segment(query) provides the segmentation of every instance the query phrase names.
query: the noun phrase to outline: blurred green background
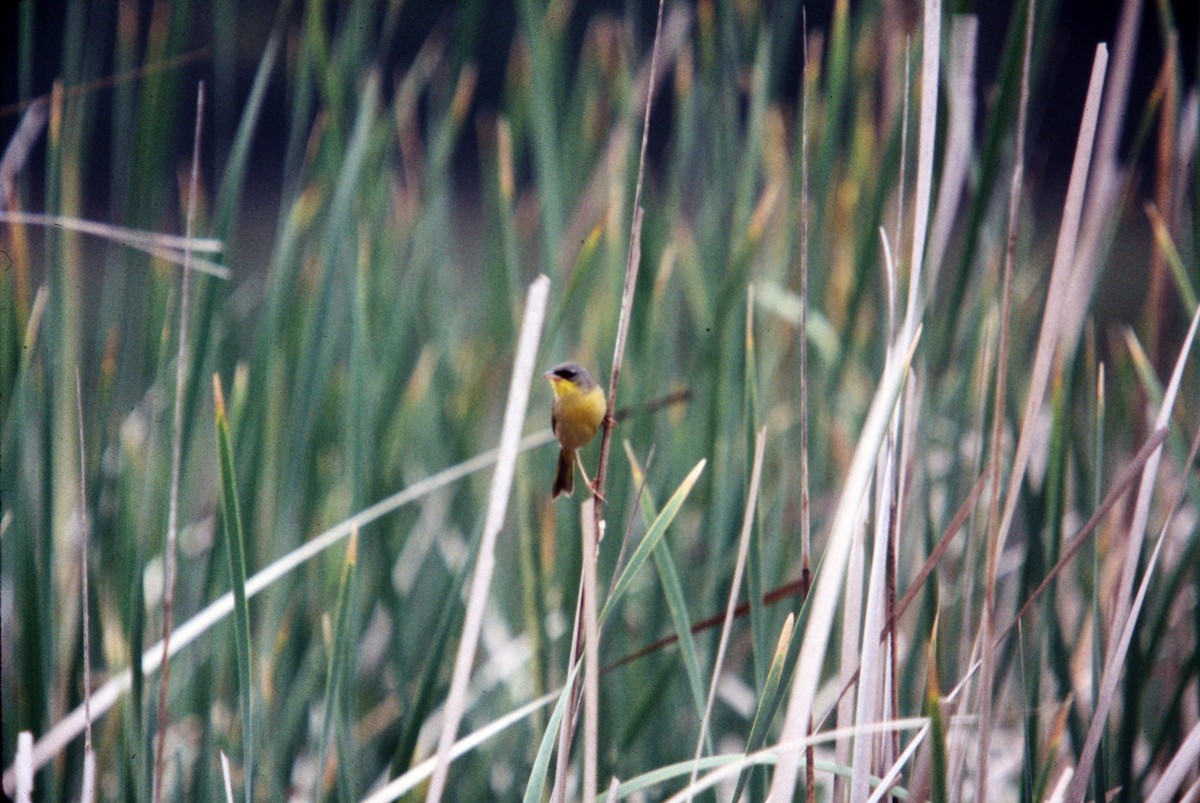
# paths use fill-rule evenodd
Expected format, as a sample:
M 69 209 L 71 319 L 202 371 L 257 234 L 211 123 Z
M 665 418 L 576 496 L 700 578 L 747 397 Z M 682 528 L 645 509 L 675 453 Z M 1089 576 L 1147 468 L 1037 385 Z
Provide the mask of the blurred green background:
M 229 571 L 211 375 L 223 380 L 249 575 L 368 506 L 496 446 L 526 286 L 545 273 L 553 288 L 538 364 L 577 360 L 607 379 L 618 318 L 656 7 L 652 4 L 543 2 L 149 3 L 97 0 L 56 5 L 24 1 L 6 6 L 1 136 L 8 143 L 36 97 L 45 116 L 4 208 L 183 234 L 198 81 L 206 84 L 196 236 L 219 238 L 229 278 L 193 275 L 182 431 L 172 433 L 182 283 L 172 261 L 59 225 L 0 224 L 0 438 L 3 767 L 12 766 L 18 730 L 40 735 L 82 701 L 79 523 L 89 521 L 91 670 L 99 686 L 160 639 L 172 448 L 181 450 L 176 628 L 241 580 Z M 809 69 L 802 71 L 800 3 L 668 3 L 650 128 L 641 265 L 618 403 L 630 411 L 615 434 L 599 586 L 607 589 L 627 529 L 642 535 L 634 457 L 659 508 L 701 458 L 707 469 L 604 634 L 604 664 L 724 609 L 747 492 L 754 431 L 768 427 L 764 477 L 742 598 L 757 599 L 801 574 L 801 428 L 807 426 L 815 563 L 891 338 L 879 227 L 883 226 L 907 287 L 917 152 L 918 80 L 921 7 L 883 0 L 807 7 Z M 253 796 L 356 799 L 430 755 L 461 625 L 460 594 L 486 508 L 490 474 L 481 471 L 366 525 L 352 571 L 340 544 L 273 583 L 250 602 L 250 661 L 237 653 L 231 619 L 214 626 L 171 665 L 165 792 L 172 799 L 209 799 L 221 793 L 220 750 L 243 772 L 247 744 L 254 744 Z M 1045 1 L 1036 5 L 1025 187 L 1019 212 L 1008 396 L 999 444 L 990 426 L 1025 4 L 947 4 L 934 192 L 943 192 L 953 100 L 951 16 L 979 14 L 966 181 L 926 259 L 941 270 L 927 289 L 898 561 L 902 594 L 996 447 L 1009 456 L 1020 420 L 1094 44 L 1114 37 L 1116 5 Z M 1146 4 L 1117 152 L 1119 191 L 1096 224 L 1097 291 L 1071 300 L 1086 320 L 1078 345 L 1057 364 L 1040 456 L 1023 489 L 1001 593 L 1009 616 L 1027 598 L 1145 435 L 1194 305 L 1200 193 L 1195 157 L 1196 5 Z M 547 500 L 556 452 L 545 446 L 519 459 L 464 734 L 564 683 L 580 570 L 577 504 Z M 1090 715 L 1089 671 L 1106 653 L 1089 639 L 1122 553 L 1115 519 L 1042 598 L 1031 633 L 1005 650 L 997 687 L 1001 740 L 1013 760 L 997 781 L 1008 799 L 1032 799 L 1083 741 Z M 1196 516 L 1188 501 L 1161 581 L 1154 583 L 1093 784 L 1139 798 L 1195 723 L 1200 664 Z M 692 757 L 718 638 L 712 628 L 606 675 L 602 688 L 601 773 L 627 779 Z M 967 674 L 981 596 L 987 509 L 983 504 L 904 620 L 896 684 L 899 714 L 923 712 L 933 657 L 944 691 Z M 802 603 L 794 594 L 737 620 L 711 733 L 716 753 L 744 750 L 783 618 Z M 95 727 L 103 799 L 151 798 L 159 673 L 135 682 Z M 452 765 L 451 799 L 514 799 L 526 789 L 549 711 L 543 708 Z M 1189 366 L 1163 472 L 1194 491 L 1197 476 L 1182 464 L 1200 390 Z M 83 745 L 78 738 L 36 777 L 39 800 L 77 796 Z M 799 370 L 801 220 L 808 217 L 808 375 Z M 551 392 L 536 381 L 525 431 L 548 427 Z M 808 208 L 801 195 L 801 86 L 808 95 Z M 1177 259 L 1152 232 L 1145 203 L 1155 203 Z M 248 731 L 238 707 L 248 684 L 256 714 Z M 83 458 L 76 423 L 76 368 L 81 374 Z M 809 421 L 800 419 L 800 383 L 807 382 Z M 761 800 L 767 776 L 755 774 L 749 795 Z M 1099 364 L 1105 364 L 1104 408 L 1096 401 Z

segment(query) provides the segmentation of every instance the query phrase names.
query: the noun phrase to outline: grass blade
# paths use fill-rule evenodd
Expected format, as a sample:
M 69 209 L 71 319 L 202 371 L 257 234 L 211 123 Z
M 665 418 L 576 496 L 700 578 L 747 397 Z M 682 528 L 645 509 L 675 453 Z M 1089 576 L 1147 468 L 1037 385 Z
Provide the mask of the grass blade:
M 313 801 L 319 801 L 324 777 L 329 736 L 334 723 L 338 718 L 337 705 L 339 690 L 348 669 L 347 658 L 351 651 L 351 634 L 348 624 L 350 617 L 351 602 L 357 565 L 357 531 L 351 535 L 340 581 L 327 674 L 324 702 L 324 721 L 322 726 L 320 744 L 317 755 L 317 777 L 313 789 Z
M 555 695 L 549 694 L 516 709 L 457 741 L 452 748 L 450 756 L 452 760 L 464 754 L 554 701 Z M 424 761 L 364 799 L 361 803 L 388 803 L 397 799 L 414 789 L 432 775 L 436 761 L 436 756 Z M 560 702 L 565 699 L 565 689 L 558 693 Z M 548 763 L 550 753 L 546 753 L 546 760 Z M 551 738 L 551 749 L 554 742 Z
M 253 714 L 252 697 L 253 659 L 251 653 L 251 632 L 247 593 L 246 540 L 242 525 L 242 518 L 235 474 L 229 424 L 226 413 L 224 396 L 219 375 L 214 374 L 213 384 L 217 442 L 220 464 L 222 515 L 230 580 L 234 601 L 234 626 L 242 736 L 244 792 L 247 803 L 253 800 L 254 745 L 257 738 Z
M 793 641 L 795 614 L 789 613 L 781 630 L 769 669 L 759 697 L 759 703 L 753 719 L 747 742 L 746 754 L 756 753 L 765 741 L 768 730 L 782 697 L 782 682 L 790 657 L 794 659 L 793 643 L 798 647 L 799 641 Z M 732 803 L 738 802 L 745 787 L 748 776 L 746 772 L 741 772 L 738 776 L 734 792 L 730 799 Z
M 749 541 L 756 510 L 765 445 L 766 431 L 765 427 L 759 430 L 756 441 L 749 493 L 740 538 L 733 578 L 730 587 L 729 597 L 712 675 L 711 682 L 697 741 L 695 756 L 696 765 L 689 781 L 694 784 L 699 769 L 698 762 L 702 756 L 718 684 L 722 670 L 731 627 L 749 548 Z
M 692 470 L 672 495 L 653 522 L 616 582 L 599 615 L 599 620 L 602 625 L 626 592 L 639 571 L 653 553 L 701 474 L 707 461 L 702 459 Z
M 523 799 L 525 803 L 541 803 L 549 768 L 550 761 L 570 695 L 580 664 L 576 664 L 569 673 L 564 687 L 558 695 L 558 699 L 547 725 L 533 764 Z
M 163 640 L 163 659 L 164 667 L 158 702 L 158 732 L 155 761 L 154 801 L 161 800 L 164 771 L 164 758 L 170 666 L 167 659 L 173 623 L 176 577 L 178 514 L 178 504 L 183 446 L 184 414 L 186 379 L 192 355 L 189 350 L 191 262 L 190 248 L 185 248 L 183 273 L 180 294 L 179 344 L 176 370 L 173 415 L 171 477 L 166 552 Z M 193 239 L 198 193 L 204 99 L 204 86 L 202 82 L 198 89 L 185 237 L 188 243 Z
M 525 316 L 520 333 L 501 435 L 500 459 L 492 482 L 483 534 L 468 601 L 467 613 L 444 713 L 445 719 L 438 745 L 436 764 L 427 799 L 435 803 L 440 800 L 446 784 L 450 753 L 465 706 L 466 692 L 495 564 L 495 545 L 503 525 L 520 444 L 520 430 L 524 421 L 550 283 L 543 275 L 532 283 L 527 295 Z
M 829 544 L 816 573 L 814 590 L 806 606 L 808 621 L 804 625 L 804 639 L 797 659 L 800 670 L 791 682 L 790 696 L 783 731 L 783 742 L 799 744 L 807 725 L 815 692 L 850 551 L 853 524 L 860 501 L 866 492 L 877 454 L 892 416 L 921 331 L 918 326 L 911 334 L 903 333 L 894 350 L 902 359 L 890 360 L 874 396 L 867 419 L 863 426 L 830 530 Z M 789 798 L 794 790 L 799 757 L 790 751 L 782 759 L 773 782 L 773 793 Z

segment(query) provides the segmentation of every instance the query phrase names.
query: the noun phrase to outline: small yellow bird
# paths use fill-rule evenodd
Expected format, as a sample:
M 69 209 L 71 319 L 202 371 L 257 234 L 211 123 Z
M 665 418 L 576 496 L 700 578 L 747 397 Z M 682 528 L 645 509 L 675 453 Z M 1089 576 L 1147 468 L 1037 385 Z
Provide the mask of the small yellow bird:
M 603 422 L 607 412 L 607 404 L 603 391 L 589 372 L 576 363 L 562 363 L 544 374 L 554 390 L 555 398 L 552 410 L 552 428 L 561 446 L 552 493 L 552 500 L 561 494 L 572 495 L 574 483 L 574 466 L 577 451 L 591 440 Z

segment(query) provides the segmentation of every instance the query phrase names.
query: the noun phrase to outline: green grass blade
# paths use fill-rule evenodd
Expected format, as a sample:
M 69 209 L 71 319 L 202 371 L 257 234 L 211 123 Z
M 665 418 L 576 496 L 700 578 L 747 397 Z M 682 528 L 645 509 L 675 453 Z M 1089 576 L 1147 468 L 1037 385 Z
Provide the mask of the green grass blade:
M 538 749 L 523 798 L 524 803 L 541 803 L 553 750 L 558 741 L 558 735 L 568 700 L 574 688 L 575 678 L 582 663 L 581 661 L 571 668 L 561 693 L 549 720 Z
M 790 612 L 778 637 L 777 645 L 759 696 L 759 703 L 753 719 L 747 743 L 747 754 L 757 751 L 764 742 L 771 722 L 782 698 L 781 685 L 788 662 L 789 657 L 794 651 L 798 652 L 798 640 L 793 639 L 795 616 Z M 749 776 L 748 772 L 743 771 L 739 776 L 731 799 L 732 803 L 737 803 L 745 789 Z
M 634 578 L 655 550 L 665 533 L 667 528 L 674 519 L 702 472 L 706 464 L 706 460 L 701 460 L 691 471 L 670 498 L 651 526 L 619 577 L 604 605 L 598 618 L 600 623 L 604 623 L 621 598 L 626 593 Z
M 697 649 L 691 631 L 691 619 L 684 591 L 674 559 L 664 544 L 652 552 L 658 570 L 675 630 L 679 638 L 680 656 L 684 664 L 693 701 L 698 715 L 702 716 L 705 705 L 704 687 Z M 712 748 L 711 742 L 707 747 Z
M 220 465 L 222 515 L 230 580 L 234 598 L 234 631 L 238 672 L 239 703 L 242 726 L 243 766 L 245 800 L 249 803 L 253 800 L 254 743 L 257 737 L 254 727 L 252 703 L 252 665 L 249 612 L 245 587 L 247 574 L 245 552 L 245 541 L 234 467 L 230 433 L 219 375 L 214 375 L 214 396 L 217 443 Z
M 351 638 L 352 634 L 348 624 L 357 565 L 357 531 L 351 535 L 340 581 L 326 680 L 326 690 L 324 700 L 324 721 L 322 726 L 320 744 L 317 756 L 318 779 L 313 788 L 313 801 L 317 801 L 320 795 L 330 733 L 334 722 L 340 717 L 337 708 L 339 694 L 347 669 L 347 659 L 352 650 Z M 342 768 L 337 775 L 342 778 L 348 773 Z

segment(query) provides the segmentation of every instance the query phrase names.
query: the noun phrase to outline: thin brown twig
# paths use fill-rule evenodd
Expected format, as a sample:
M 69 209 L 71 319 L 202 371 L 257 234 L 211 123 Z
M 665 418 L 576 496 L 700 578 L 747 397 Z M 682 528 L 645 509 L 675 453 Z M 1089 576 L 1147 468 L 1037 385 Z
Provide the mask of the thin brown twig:
M 130 69 L 115 75 L 99 78 L 69 87 L 64 89 L 62 95 L 64 99 L 74 97 L 129 81 L 147 77 L 156 73 L 201 60 L 211 55 L 211 48 L 206 46 L 187 53 L 149 65 Z M 5 117 L 20 113 L 34 104 L 48 100 L 52 95 L 46 94 L 0 107 L 0 117 Z
M 1165 439 L 1168 430 L 1160 429 L 1152 433 L 1132 460 L 1124 468 L 1100 506 L 1084 526 L 1073 536 L 1057 562 L 1022 606 L 1005 629 L 996 639 L 997 647 L 1005 640 L 1049 585 L 1073 559 L 1116 503 L 1139 478 L 1145 463 Z M 1196 454 L 1198 440 L 1194 439 L 1186 466 L 1190 465 Z M 1178 494 L 1167 510 L 1172 510 L 1179 500 Z M 1200 430 L 1196 436 L 1200 440 Z
M 175 389 L 171 475 L 165 569 L 162 675 L 159 689 L 153 801 L 161 801 L 164 770 L 164 759 L 170 665 L 169 648 L 174 613 L 178 515 L 178 502 L 181 467 L 183 416 L 183 400 L 189 361 L 188 332 L 192 253 L 190 244 L 194 233 L 198 191 L 201 138 L 204 107 L 204 82 L 200 81 L 198 88 L 191 171 L 186 217 L 185 233 L 188 244 L 185 248 L 181 294 L 179 338 Z
M 678 642 L 679 638 L 678 634 L 672 633 L 616 660 L 604 666 L 601 673 L 608 673 Z M 769 606 L 792 596 L 803 596 L 805 592 L 805 577 L 798 578 L 764 593 L 762 600 L 763 606 Z M 724 614 L 720 613 L 697 622 L 690 627 L 690 632 L 694 635 L 719 625 L 724 620 Z M 734 618 L 741 618 L 750 612 L 752 604 L 748 601 L 739 604 L 734 611 Z
M 645 101 L 637 177 L 635 184 L 629 250 L 608 393 L 608 410 L 614 410 L 616 402 L 619 378 L 631 318 L 633 297 L 640 263 L 641 231 L 644 211 L 641 205 L 648 140 L 648 132 L 653 98 L 663 19 L 664 0 L 659 0 L 654 38 L 652 46 L 649 80 Z M 596 508 L 597 536 L 601 534 L 599 525 L 602 515 L 603 493 L 614 420 L 606 416 L 603 427 L 601 446 L 594 491 L 597 502 Z
M 640 238 L 642 211 L 638 206 L 635 214 L 618 330 L 607 404 L 607 409 L 612 410 L 615 404 L 619 373 L 622 360 L 638 265 L 640 261 Z M 581 680 L 578 676 L 571 694 L 559 741 L 559 752 L 555 783 L 551 798 L 552 803 L 565 799 L 566 770 L 574 730 L 578 720 Z M 591 497 L 597 501 L 594 507 L 594 530 L 597 539 L 603 538 L 602 506 L 604 501 L 603 490 L 607 467 L 614 417 L 607 414 L 604 419 L 599 462 L 595 480 L 590 483 Z M 582 643 L 583 614 L 585 603 L 581 587 L 574 618 L 576 624 L 568 666 L 574 666 L 579 657 L 579 648 Z M 640 194 L 641 174 L 639 169 L 638 187 Z
M 650 413 L 676 405 L 690 402 L 693 393 L 688 387 L 658 397 L 636 407 L 627 407 L 619 408 L 612 416 L 615 421 L 619 423 L 635 413 Z
M 607 407 L 610 411 L 615 408 L 620 372 L 622 367 L 624 350 L 632 308 L 632 303 L 640 261 L 643 209 L 636 205 L 631 230 L 630 247 L 618 324 L 614 354 L 607 397 Z M 599 524 L 602 517 L 603 494 L 611 445 L 611 440 L 615 419 L 611 416 L 606 416 L 603 423 L 602 437 L 596 476 L 592 488 L 592 494 L 598 501 L 595 511 L 597 522 L 597 537 L 603 537 Z M 634 198 L 640 198 L 641 170 L 639 166 L 638 188 Z
M 900 619 L 914 600 L 956 536 L 965 524 L 984 489 L 989 470 L 985 468 L 976 481 L 972 489 L 959 508 L 945 532 L 909 586 L 907 591 L 895 608 L 896 622 Z M 842 698 L 858 679 L 860 668 L 856 668 L 836 698 L 831 703 L 821 718 L 821 723 L 827 720 Z M 889 628 L 894 626 L 894 621 L 888 621 L 880 632 L 880 639 L 884 638 Z
M 808 298 L 809 201 L 808 184 L 808 41 L 806 7 L 801 5 L 802 34 L 801 112 L 800 252 L 800 448 L 802 601 L 806 600 L 811 586 L 811 506 L 808 457 L 808 371 L 807 356 L 808 322 L 807 318 Z M 815 749 L 810 741 L 805 750 L 805 778 L 806 800 L 815 800 Z M 811 736 L 813 732 L 811 712 L 805 734 Z
M 644 213 L 641 204 L 650 117 L 653 99 L 665 1 L 659 0 L 644 111 L 637 177 L 635 185 L 628 257 L 616 335 L 607 400 L 607 410 L 615 410 L 619 379 L 632 311 L 633 299 L 641 256 L 641 230 Z M 565 800 L 566 771 L 573 733 L 578 713 L 580 683 L 578 678 L 568 697 L 568 706 L 560 734 L 557 770 L 551 801 Z M 595 538 L 603 538 L 603 515 L 604 491 L 614 420 L 611 415 L 606 415 L 603 424 L 599 457 L 596 474 L 591 489 L 594 501 Z M 568 666 L 574 666 L 579 656 L 579 634 L 585 602 L 581 594 L 577 605 L 575 634 Z M 596 645 L 587 645 L 588 649 L 594 649 Z
M 995 614 L 995 581 L 1000 552 L 1001 510 L 1000 506 L 1001 484 L 1000 462 L 1002 450 L 1001 431 L 1005 415 L 1006 386 L 1013 277 L 1015 262 L 1018 215 L 1023 178 L 1025 135 L 1027 121 L 1033 28 L 1036 12 L 1036 0 L 1029 0 L 1026 10 L 1025 40 L 1015 140 L 1014 166 L 1010 184 L 1007 239 L 1002 282 L 1002 309 L 997 359 L 991 439 L 992 457 L 991 461 L 992 489 L 988 520 L 983 619 L 981 626 L 984 658 L 979 681 L 981 713 L 977 799 L 986 800 L 991 709 L 992 658 L 990 650 Z M 1031 395 L 1037 387 L 1031 387 Z
M 937 545 L 913 579 L 904 595 L 895 607 L 895 620 L 902 618 L 965 523 L 985 488 L 989 470 L 985 468 L 966 497 Z M 606 674 L 678 642 L 678 634 L 670 634 L 604 666 L 600 672 Z M 808 578 L 802 576 L 763 594 L 762 605 L 769 606 L 791 596 L 804 596 L 810 583 Z M 691 625 L 690 631 L 695 635 L 718 625 L 724 620 L 725 614 L 718 614 Z M 734 609 L 734 618 L 740 618 L 749 613 L 751 606 L 749 602 L 743 602 Z M 838 700 L 858 677 L 857 670 L 848 685 L 842 690 Z M 836 699 L 821 720 L 824 721 L 837 703 Z M 1120 496 L 1115 490 L 1114 497 Z M 881 639 L 885 631 L 881 631 Z
M 802 562 L 806 570 L 811 564 L 811 532 L 808 451 L 808 402 L 807 383 L 808 369 L 807 350 L 808 328 L 807 312 L 808 302 L 808 250 L 809 246 L 808 183 L 808 99 L 807 82 L 808 64 L 806 8 L 801 6 L 802 26 L 801 126 L 800 233 L 800 397 L 799 401 L 800 437 L 801 538 L 801 550 Z

